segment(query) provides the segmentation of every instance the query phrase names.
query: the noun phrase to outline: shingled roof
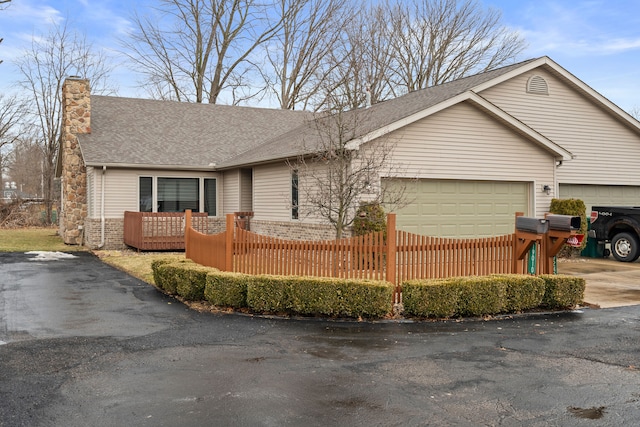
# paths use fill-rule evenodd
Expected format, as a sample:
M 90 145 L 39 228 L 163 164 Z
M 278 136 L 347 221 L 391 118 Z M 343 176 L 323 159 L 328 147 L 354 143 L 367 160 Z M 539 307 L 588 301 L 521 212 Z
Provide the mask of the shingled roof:
M 321 130 L 331 126 L 327 116 L 287 110 L 187 103 L 99 96 L 91 96 L 91 134 L 79 136 L 86 165 L 118 165 L 132 167 L 157 167 L 183 169 L 202 169 L 225 168 L 262 163 L 311 153 L 320 146 Z M 353 110 L 345 113 L 345 120 L 358 120 L 357 138 L 444 102 L 539 59 L 537 58 L 406 94 L 394 99 L 378 103 L 367 109 Z
M 400 97 L 378 103 L 366 109 L 353 110 L 345 113 L 344 121 L 358 121 L 358 128 L 353 138 L 357 138 L 398 121 L 455 97 L 483 84 L 508 73 L 536 60 L 536 58 L 490 71 L 409 93 Z M 323 116 L 311 122 L 307 122 L 285 134 L 279 135 L 260 146 L 245 152 L 224 162 L 220 166 L 229 167 L 267 162 L 273 160 L 294 157 L 306 154 L 321 146 L 322 133 L 328 130 L 330 120 Z
M 196 169 L 210 169 L 213 165 L 259 145 L 265 141 L 299 126 L 310 117 L 310 113 L 285 110 L 174 102 L 99 96 L 91 96 L 91 134 L 78 135 L 86 165 L 117 165 L 133 167 L 151 166 L 156 167 Z

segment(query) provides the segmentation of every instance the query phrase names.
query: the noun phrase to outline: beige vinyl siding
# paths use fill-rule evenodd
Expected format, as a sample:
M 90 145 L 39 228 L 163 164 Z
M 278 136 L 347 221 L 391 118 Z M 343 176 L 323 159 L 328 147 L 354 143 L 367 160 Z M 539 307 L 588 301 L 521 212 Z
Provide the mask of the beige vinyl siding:
M 619 205 L 626 206 L 640 206 L 640 186 L 615 186 L 593 185 L 569 184 L 560 184 L 560 198 L 566 199 L 569 198 L 574 198 L 582 200 L 585 204 L 588 214 L 592 207 L 600 205 L 609 206 Z
M 227 214 L 239 211 L 240 203 L 240 172 L 237 168 L 229 171 L 225 171 L 223 177 L 223 207 L 222 211 L 219 207 L 219 212 Z
M 94 199 L 96 193 L 95 189 L 94 168 L 88 167 L 86 170 L 87 177 L 86 175 L 87 195 L 87 217 L 91 218 L 95 217 L 96 208 L 95 207 L 97 203 Z
M 423 119 L 391 134 L 386 142 L 396 144 L 393 156 L 393 163 L 400 166 L 391 176 L 398 177 L 482 181 L 496 181 L 519 182 L 533 184 L 534 192 L 530 205 L 531 211 L 525 213 L 529 215 L 543 216 L 555 194 L 546 195 L 542 190 L 544 184 L 554 188 L 554 173 L 555 161 L 551 154 L 487 114 L 467 103 L 462 103 Z
M 254 194 L 253 203 L 254 219 L 258 220 L 287 221 L 291 220 L 291 170 L 288 165 L 283 162 L 281 163 L 259 166 L 255 167 L 253 171 L 253 190 Z
M 139 176 L 152 176 L 152 174 L 133 170 L 113 169 L 107 168 L 104 176 L 105 180 L 105 218 L 122 218 L 124 215 L 124 211 L 139 211 Z M 100 181 L 102 172 L 97 170 L 96 177 L 98 188 L 97 202 L 98 210 L 100 205 L 99 194 L 101 187 Z
M 479 93 L 484 97 L 556 143 L 571 152 L 577 158 L 566 162 L 558 168 L 557 177 L 559 183 L 587 184 L 640 185 L 640 168 L 637 163 L 640 158 L 640 136 L 618 120 L 546 70 L 536 69 Z M 547 81 L 550 95 L 530 94 L 526 92 L 527 81 L 534 75 L 539 75 Z
M 105 175 L 105 218 L 123 218 L 125 211 L 139 211 L 139 177 L 143 176 L 156 178 L 159 177 L 182 178 L 219 178 L 218 174 L 207 174 L 200 172 L 181 172 L 146 170 L 139 170 L 107 168 Z M 100 201 L 101 181 L 102 169 L 95 169 L 94 187 L 96 191 L 94 199 L 96 202 L 94 211 L 95 217 L 100 217 Z M 200 197 L 202 200 L 203 190 L 203 184 L 201 180 L 200 189 Z M 218 193 L 218 202 L 222 199 Z

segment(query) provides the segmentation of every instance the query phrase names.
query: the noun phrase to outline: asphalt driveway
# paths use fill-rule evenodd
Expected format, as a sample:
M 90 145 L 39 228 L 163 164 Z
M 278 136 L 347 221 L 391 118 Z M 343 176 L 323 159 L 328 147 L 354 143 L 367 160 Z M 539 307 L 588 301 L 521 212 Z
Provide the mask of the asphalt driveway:
M 640 306 L 523 316 L 502 319 L 428 322 L 360 322 L 265 318 L 242 315 L 201 313 L 190 310 L 151 287 L 83 253 L 68 258 L 36 260 L 34 255 L 0 253 L 0 426 L 200 426 L 223 425 L 269 426 L 296 425 L 412 426 L 433 425 L 617 426 L 635 424 L 640 418 Z

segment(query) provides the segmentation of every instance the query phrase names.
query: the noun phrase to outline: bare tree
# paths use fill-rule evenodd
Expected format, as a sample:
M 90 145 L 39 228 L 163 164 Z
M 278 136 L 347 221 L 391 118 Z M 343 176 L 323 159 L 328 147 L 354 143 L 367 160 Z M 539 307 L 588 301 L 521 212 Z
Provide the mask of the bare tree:
M 29 197 L 42 197 L 44 188 L 42 169 L 44 164 L 42 145 L 32 137 L 25 135 L 16 141 L 8 157 L 7 172 L 12 181 L 16 183 L 21 193 L 29 195 Z
M 327 60 L 334 51 L 343 31 L 349 24 L 353 15 L 347 7 L 349 0 L 279 0 L 278 9 L 282 22 L 282 28 L 268 45 L 264 45 L 267 65 L 267 69 L 261 72 L 268 89 L 275 95 L 281 109 L 306 109 L 312 96 L 316 94 L 320 86 L 324 84 L 327 76 L 332 71 L 332 66 Z
M 0 10 L 4 10 L 5 7 L 6 9 L 6 5 L 12 0 L 0 0 Z M 2 44 L 3 38 L 0 37 L 0 44 L 1 42 Z M 3 61 L 0 58 L 0 63 L 1 65 Z
M 0 188 L 2 188 L 2 173 L 7 165 L 7 157 L 8 151 L 11 146 L 18 138 L 20 134 L 19 127 L 23 121 L 26 110 L 26 103 L 16 96 L 7 96 L 0 93 Z
M 326 78 L 322 90 L 316 93 L 314 104 L 316 111 L 325 108 L 337 97 L 341 98 L 341 102 L 349 108 L 353 109 L 365 106 L 367 102 L 374 104 L 380 101 L 387 99 L 393 95 L 392 89 L 389 85 L 388 77 L 392 70 L 390 69 L 392 56 L 388 47 L 390 34 L 387 23 L 386 11 L 379 5 L 368 4 L 363 6 L 350 22 L 344 29 L 344 34 L 329 58 L 329 62 L 333 65 L 331 72 Z
M 296 178 L 299 205 L 292 205 L 301 215 L 325 219 L 335 228 L 335 239 L 340 239 L 345 231 L 352 225 L 358 208 L 362 203 L 377 204 L 396 207 L 404 205 L 404 189 L 399 189 L 391 195 L 381 184 L 381 178 L 387 176 L 398 176 L 399 172 L 391 160 L 397 141 L 388 137 L 382 137 L 362 145 L 357 142 L 366 125 L 368 113 L 366 109 L 346 111 L 336 108 L 332 114 L 320 116 L 311 123 L 305 144 L 311 154 L 299 157 L 296 161 L 289 164 Z
M 417 90 L 436 85 L 474 73 L 481 72 L 497 68 L 513 60 L 524 49 L 525 44 L 519 35 L 501 24 L 501 13 L 496 9 L 485 9 L 475 0 L 412 0 L 407 2 L 399 1 L 394 5 L 389 3 L 385 6 L 391 27 L 392 34 L 389 47 L 394 59 L 392 74 L 388 76 L 393 86 L 404 92 Z
M 628 113 L 632 116 L 637 120 L 640 120 L 640 106 L 635 106 L 631 108 Z
M 47 222 L 51 222 L 52 205 L 56 196 L 54 189 L 55 162 L 62 123 L 62 100 L 61 89 L 65 78 L 71 75 L 77 75 L 91 79 L 94 93 L 103 94 L 113 93 L 113 89 L 109 87 L 107 80 L 112 68 L 104 54 L 93 51 L 92 47 L 83 36 L 68 31 L 66 24 L 53 28 L 46 36 L 33 38 L 32 45 L 16 63 L 22 77 L 21 86 L 31 94 L 31 116 L 37 139 L 41 145 L 44 158 L 43 167 L 44 195 L 47 213 Z
M 160 0 L 154 17 L 134 16 L 135 31 L 129 39 L 121 41 L 134 65 L 146 78 L 143 83 L 153 97 L 180 101 L 216 104 L 224 89 L 231 88 L 235 103 L 244 100 L 246 96 L 239 96 L 246 87 L 247 59 L 258 47 L 274 37 L 281 27 L 282 21 L 270 22 L 269 4 L 262 4 L 255 0 Z

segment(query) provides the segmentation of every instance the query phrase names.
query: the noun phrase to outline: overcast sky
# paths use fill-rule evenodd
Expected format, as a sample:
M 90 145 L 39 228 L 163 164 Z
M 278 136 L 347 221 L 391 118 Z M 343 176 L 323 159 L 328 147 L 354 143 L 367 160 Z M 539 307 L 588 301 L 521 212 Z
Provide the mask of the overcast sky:
M 640 108 L 640 39 L 640 0 L 479 0 L 482 4 L 500 9 L 503 14 L 503 23 L 521 33 L 528 43 L 528 47 L 519 59 L 525 59 L 547 55 L 583 81 L 625 110 Z M 51 23 L 67 20 L 69 28 L 84 32 L 96 48 L 108 49 L 117 57 L 117 38 L 125 35 L 130 27 L 129 17 L 135 8 L 143 14 L 147 1 L 99 0 L 13 0 L 8 9 L 0 12 L 0 36 L 5 40 L 0 46 L 0 58 L 5 61 L 0 66 L 0 92 L 10 91 L 18 77 L 12 62 L 30 43 L 32 37 L 45 34 Z M 145 96 L 135 87 L 136 79 L 133 73 L 121 67 L 113 78 L 119 86 L 120 96 Z

